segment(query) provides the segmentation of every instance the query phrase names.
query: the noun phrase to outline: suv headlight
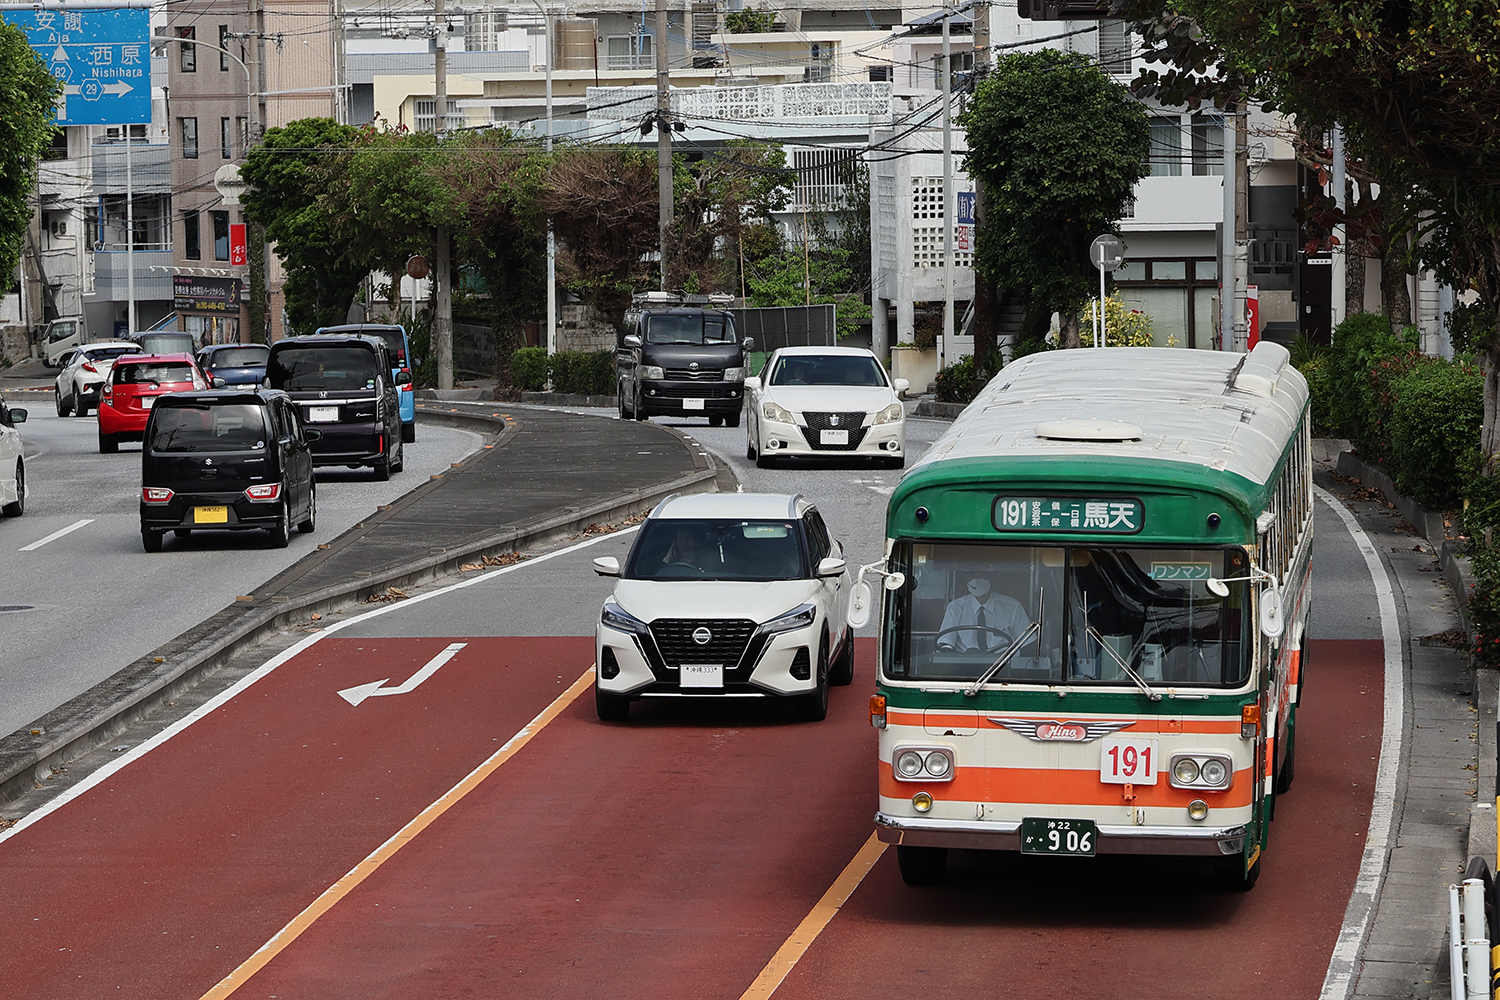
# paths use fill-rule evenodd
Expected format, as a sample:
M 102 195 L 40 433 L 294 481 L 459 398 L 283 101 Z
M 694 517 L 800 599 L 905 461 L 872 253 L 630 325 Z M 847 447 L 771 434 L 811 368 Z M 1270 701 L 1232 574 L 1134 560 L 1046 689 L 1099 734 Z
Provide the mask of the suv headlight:
M 780 616 L 760 625 L 757 631 L 763 634 L 770 635 L 791 631 L 811 626 L 816 620 L 816 607 L 811 604 L 803 604 Z
M 638 367 L 639 378 L 651 380 L 660 380 L 664 379 L 664 368 L 657 366 L 642 365 Z
M 647 624 L 626 611 L 611 598 L 604 604 L 601 614 L 601 623 L 611 628 L 640 635 L 647 635 L 649 631 Z
M 904 415 L 903 408 L 899 402 L 895 402 L 880 410 L 875 416 L 874 423 L 878 425 L 891 423 L 901 421 Z
M 795 420 L 792 413 L 774 402 L 766 401 L 762 407 L 762 412 L 765 419 L 775 422 L 794 424 Z
M 743 382 L 748 374 L 748 369 L 744 367 L 736 367 L 734 368 L 725 368 L 723 372 L 723 380 L 730 382 Z

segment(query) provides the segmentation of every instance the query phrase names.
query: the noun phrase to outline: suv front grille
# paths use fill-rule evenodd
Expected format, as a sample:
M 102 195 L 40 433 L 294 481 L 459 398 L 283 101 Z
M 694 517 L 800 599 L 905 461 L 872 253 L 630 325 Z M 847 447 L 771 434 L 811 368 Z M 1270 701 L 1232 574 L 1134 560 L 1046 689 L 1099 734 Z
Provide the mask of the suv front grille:
M 658 619 L 650 624 L 650 629 L 664 661 L 669 668 L 677 669 L 684 663 L 721 663 L 727 671 L 732 670 L 739 662 L 756 627 L 754 622 L 745 620 L 702 619 Z M 693 633 L 701 628 L 707 629 L 711 637 L 708 642 L 700 644 L 694 640 Z

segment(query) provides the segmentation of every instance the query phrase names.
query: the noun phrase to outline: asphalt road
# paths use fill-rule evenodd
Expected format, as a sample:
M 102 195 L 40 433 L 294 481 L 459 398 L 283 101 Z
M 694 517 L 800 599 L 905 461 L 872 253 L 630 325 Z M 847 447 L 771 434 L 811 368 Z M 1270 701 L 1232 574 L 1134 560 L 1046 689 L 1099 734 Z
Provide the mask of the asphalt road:
M 318 473 L 318 524 L 312 535 L 295 533 L 287 549 L 271 549 L 263 532 L 198 532 L 186 540 L 169 536 L 162 554 L 145 554 L 139 536 L 140 445 L 124 443 L 118 455 L 97 453 L 97 418 L 56 418 L 50 394 L 12 394 L 11 402 L 30 411 L 22 428 L 29 489 L 25 516 L 0 519 L 0 691 L 0 734 L 16 731 L 226 606 L 374 511 L 478 448 L 481 436 L 467 431 L 422 426 L 417 442 L 407 446 L 405 470 L 384 483 L 373 481 L 368 470 L 323 470 Z M 44 542 L 50 535 L 70 529 L 67 534 Z

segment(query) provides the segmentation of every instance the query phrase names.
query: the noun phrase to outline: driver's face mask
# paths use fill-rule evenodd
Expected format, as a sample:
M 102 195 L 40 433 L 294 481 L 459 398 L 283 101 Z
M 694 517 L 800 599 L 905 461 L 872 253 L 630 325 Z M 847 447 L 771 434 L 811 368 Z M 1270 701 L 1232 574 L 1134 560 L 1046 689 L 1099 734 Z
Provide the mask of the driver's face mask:
M 983 601 L 991 590 L 990 583 L 984 578 L 970 580 L 968 584 L 968 589 L 971 595 L 975 596 L 979 600 Z

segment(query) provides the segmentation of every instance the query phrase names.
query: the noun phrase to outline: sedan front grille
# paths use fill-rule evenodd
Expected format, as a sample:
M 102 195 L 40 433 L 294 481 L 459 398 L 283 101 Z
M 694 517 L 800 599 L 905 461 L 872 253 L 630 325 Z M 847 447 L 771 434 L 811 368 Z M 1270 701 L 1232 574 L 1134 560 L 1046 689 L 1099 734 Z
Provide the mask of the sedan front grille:
M 862 441 L 868 429 L 862 426 L 866 418 L 865 412 L 820 412 L 804 411 L 806 426 L 801 429 L 806 440 L 813 449 L 827 451 L 848 451 L 856 449 Z M 848 430 L 848 441 L 844 444 L 824 444 L 821 440 L 822 430 Z
M 719 663 L 731 671 L 739 662 L 756 626 L 754 622 L 745 620 L 701 619 L 658 619 L 650 624 L 651 633 L 666 665 L 674 669 L 680 668 L 683 663 Z M 708 631 L 708 642 L 698 643 L 693 634 L 701 629 Z

